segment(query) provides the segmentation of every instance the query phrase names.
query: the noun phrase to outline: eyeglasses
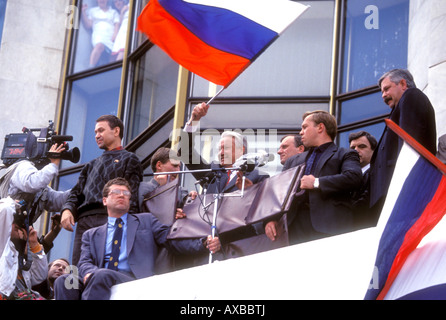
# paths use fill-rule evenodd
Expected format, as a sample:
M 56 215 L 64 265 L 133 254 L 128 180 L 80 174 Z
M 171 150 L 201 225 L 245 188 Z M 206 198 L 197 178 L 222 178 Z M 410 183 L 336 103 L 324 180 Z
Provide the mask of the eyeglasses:
M 115 189 L 111 190 L 110 189 L 109 195 L 118 196 L 122 194 L 124 196 L 130 198 L 131 194 L 130 191 L 126 190 Z

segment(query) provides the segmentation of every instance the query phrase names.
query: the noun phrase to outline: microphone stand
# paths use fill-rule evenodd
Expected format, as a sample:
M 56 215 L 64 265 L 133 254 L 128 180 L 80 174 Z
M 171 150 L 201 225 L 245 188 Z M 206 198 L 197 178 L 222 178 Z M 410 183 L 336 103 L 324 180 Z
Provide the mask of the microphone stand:
M 215 174 L 216 180 L 216 185 L 219 186 L 222 172 L 227 172 L 228 170 L 235 171 L 247 171 L 248 167 L 246 162 L 240 166 L 236 166 L 229 168 L 222 168 L 190 170 L 186 170 L 169 172 L 160 172 L 145 174 L 145 176 L 160 175 L 179 174 L 192 173 L 207 172 L 211 172 Z M 211 236 L 214 240 L 217 227 L 216 226 L 216 220 L 218 212 L 218 205 L 219 201 L 224 197 L 237 197 L 244 198 L 244 190 L 246 177 L 243 175 L 242 182 L 241 194 L 226 194 L 221 191 L 224 191 L 219 189 L 217 193 L 213 194 L 214 202 L 213 215 L 211 229 Z M 209 264 L 213 263 L 213 256 L 211 251 L 209 254 Z M 206 189 L 204 189 L 204 201 L 206 201 Z M 208 207 L 207 203 L 202 203 L 204 208 Z

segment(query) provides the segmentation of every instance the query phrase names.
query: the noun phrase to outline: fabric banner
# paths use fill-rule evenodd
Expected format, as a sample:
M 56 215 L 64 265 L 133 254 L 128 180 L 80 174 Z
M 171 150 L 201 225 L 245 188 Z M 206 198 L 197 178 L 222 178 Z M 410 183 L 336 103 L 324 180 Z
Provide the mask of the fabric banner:
M 403 267 L 409 256 L 417 247 L 425 236 L 432 230 L 443 217 L 446 212 L 446 179 L 443 171 L 444 167 L 436 161 L 431 162 L 426 159 L 431 158 L 430 154 L 420 145 L 398 127 L 392 124 L 391 129 L 395 131 L 406 141 L 400 153 L 398 161 L 383 211 L 386 210 L 388 202 L 396 198 L 380 240 L 375 266 L 378 273 L 378 285 L 370 288 L 367 292 L 365 299 L 384 299 L 391 288 L 400 271 Z M 401 184 L 402 188 L 392 188 L 392 186 Z M 391 194 L 395 191 L 399 194 Z M 422 155 L 417 151 L 421 151 Z
M 216 84 L 226 87 L 242 72 L 297 18 L 309 7 L 296 2 L 287 0 L 212 0 L 208 1 L 198 0 L 151 0 L 144 9 L 138 19 L 137 30 L 144 32 L 152 42 L 156 44 L 175 61 L 192 72 Z

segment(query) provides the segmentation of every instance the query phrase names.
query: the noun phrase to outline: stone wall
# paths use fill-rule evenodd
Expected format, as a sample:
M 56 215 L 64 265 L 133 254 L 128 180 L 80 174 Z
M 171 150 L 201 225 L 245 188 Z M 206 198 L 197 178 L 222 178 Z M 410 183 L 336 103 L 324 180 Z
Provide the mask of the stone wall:
M 9 0 L 7 4 L 2 40 L 0 47 L 0 123 L 0 150 L 2 150 L 5 134 L 21 132 L 23 126 L 31 128 L 44 127 L 48 125 L 48 120 L 55 120 L 59 94 L 64 54 L 63 55 L 66 31 L 67 10 L 70 0 L 41 0 L 37 1 L 29 0 Z

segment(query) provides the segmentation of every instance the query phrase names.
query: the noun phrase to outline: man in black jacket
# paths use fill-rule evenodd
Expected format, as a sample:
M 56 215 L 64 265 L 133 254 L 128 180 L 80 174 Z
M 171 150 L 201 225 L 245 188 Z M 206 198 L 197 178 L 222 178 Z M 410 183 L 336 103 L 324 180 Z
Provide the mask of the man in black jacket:
M 293 167 L 305 163 L 305 173 L 301 180 L 300 188 L 305 191 L 303 195 L 297 197 L 293 207 L 287 215 L 290 245 L 354 230 L 354 220 L 351 199 L 351 192 L 360 188 L 362 181 L 362 175 L 358 153 L 353 150 L 337 147 L 333 142 L 337 133 L 336 119 L 324 110 L 304 113 L 301 133 L 303 143 L 309 150 L 304 158 L 302 153 L 287 160 L 287 167 Z M 277 229 L 277 221 L 269 221 L 265 227 L 265 233 L 273 241 L 278 238 Z
M 390 119 L 398 125 L 434 155 L 436 154 L 436 129 L 435 112 L 428 98 L 421 90 L 417 89 L 413 77 L 409 71 L 401 69 L 394 69 L 383 75 L 379 81 L 379 85 L 381 89 L 384 102 L 390 106 L 391 110 Z M 375 212 L 379 213 L 384 203 L 399 153 L 403 144 L 403 140 L 398 137 L 394 132 L 386 127 L 371 160 L 370 183 L 370 206 Z
M 130 213 L 139 213 L 138 196 L 138 190 L 140 182 L 142 179 L 142 168 L 139 160 L 135 154 L 127 151 L 122 147 L 121 143 L 123 136 L 123 125 L 121 120 L 113 115 L 104 115 L 96 120 L 95 132 L 95 136 L 98 147 L 105 152 L 99 157 L 87 163 L 83 168 L 78 179 L 77 183 L 72 189 L 67 201 L 62 209 L 61 225 L 65 229 L 72 232 L 75 221 L 77 224 L 73 248 L 72 264 L 77 265 L 80 257 L 80 253 L 82 234 L 88 229 L 102 225 L 107 222 L 107 213 L 102 202 L 102 190 L 105 184 L 110 180 L 119 177 L 124 178 L 130 183 L 132 196 L 130 200 Z

